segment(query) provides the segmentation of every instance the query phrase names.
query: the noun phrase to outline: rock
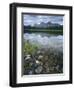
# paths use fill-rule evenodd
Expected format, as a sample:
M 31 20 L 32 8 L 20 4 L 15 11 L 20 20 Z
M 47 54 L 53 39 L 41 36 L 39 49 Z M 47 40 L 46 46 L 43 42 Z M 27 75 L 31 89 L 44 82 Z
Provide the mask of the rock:
M 58 72 L 59 69 L 59 65 L 58 65 L 55 67 Z
M 36 60 L 36 64 L 41 65 L 42 65 L 44 64 L 40 61 Z
M 27 60 L 31 58 L 31 55 L 28 55 L 24 56 L 24 59 Z
M 28 57 L 32 56 L 28 54 L 29 55 L 25 55 Z
M 32 75 L 33 73 L 33 71 L 29 71 L 29 75 Z
M 39 55 L 38 59 L 42 59 L 44 57 L 41 55 Z
M 50 67 L 49 69 L 50 71 L 54 71 L 54 67 Z
M 46 62 L 48 60 L 48 56 L 46 56 L 44 58 Z
M 46 72 L 49 73 L 49 68 L 46 68 Z
M 41 73 L 43 68 L 41 67 L 43 66 L 39 66 L 35 69 L 35 73 L 39 74 L 40 73 Z
M 30 57 L 26 57 L 25 60 L 31 59 L 30 58 Z
M 36 59 L 36 64 L 40 64 L 41 63 L 37 60 Z

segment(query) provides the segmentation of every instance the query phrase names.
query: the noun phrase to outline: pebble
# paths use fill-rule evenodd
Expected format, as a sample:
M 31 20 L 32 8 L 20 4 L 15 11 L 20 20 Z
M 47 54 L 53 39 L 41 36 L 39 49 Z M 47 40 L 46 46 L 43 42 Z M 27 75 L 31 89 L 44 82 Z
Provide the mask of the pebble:
M 44 57 L 41 55 L 39 55 L 38 59 L 42 59 Z
M 59 65 L 57 65 L 56 68 L 56 70 L 59 70 Z
M 27 60 L 31 58 L 30 56 L 32 55 L 30 55 L 29 54 L 25 56 L 25 60 Z
M 29 71 L 29 75 L 33 74 L 33 71 Z
M 38 66 L 35 70 L 35 71 L 37 74 L 41 73 L 42 69 L 43 69 L 42 66 Z
M 26 57 L 25 60 L 31 59 L 30 58 L 30 57 Z
M 40 63 L 37 59 L 36 62 L 36 64 L 39 64 Z

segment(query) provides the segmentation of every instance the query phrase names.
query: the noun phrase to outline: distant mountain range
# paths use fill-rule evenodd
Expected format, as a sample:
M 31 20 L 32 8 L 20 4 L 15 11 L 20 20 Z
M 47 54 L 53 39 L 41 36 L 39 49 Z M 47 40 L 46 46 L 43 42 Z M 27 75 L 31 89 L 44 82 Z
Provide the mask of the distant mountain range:
M 64 26 L 57 23 L 53 23 L 49 22 L 46 23 L 42 22 L 39 24 L 35 24 L 32 26 L 33 25 L 28 25 L 24 27 L 33 27 L 38 28 L 42 28 L 55 27 L 59 27 Z
M 36 24 L 33 26 L 37 27 L 41 27 L 40 28 L 42 27 L 44 28 L 51 27 L 60 27 L 61 25 L 60 24 L 48 22 L 48 23 L 41 22 L 40 24 Z

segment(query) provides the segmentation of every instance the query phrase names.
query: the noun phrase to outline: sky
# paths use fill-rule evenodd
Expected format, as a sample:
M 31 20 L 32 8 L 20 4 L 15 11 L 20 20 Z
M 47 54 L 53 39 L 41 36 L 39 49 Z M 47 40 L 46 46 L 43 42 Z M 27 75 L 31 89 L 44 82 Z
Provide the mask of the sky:
M 23 24 L 27 26 L 28 25 L 34 26 L 34 24 L 40 24 L 41 22 L 48 23 L 46 22 L 56 23 L 62 25 L 63 25 L 63 16 L 57 15 L 38 15 L 28 14 L 24 14 L 23 17 Z

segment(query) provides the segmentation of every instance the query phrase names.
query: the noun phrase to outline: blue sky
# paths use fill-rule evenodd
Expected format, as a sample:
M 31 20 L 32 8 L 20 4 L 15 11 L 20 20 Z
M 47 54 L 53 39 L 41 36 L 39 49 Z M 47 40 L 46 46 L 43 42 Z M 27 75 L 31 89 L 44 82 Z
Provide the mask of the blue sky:
M 58 16 L 52 15 L 32 15 L 24 14 L 23 17 L 23 24 L 25 25 L 29 25 L 33 26 L 35 24 L 40 24 L 42 22 L 46 23 L 49 22 L 53 23 L 57 23 L 61 25 L 63 25 L 63 16 L 56 15 Z

